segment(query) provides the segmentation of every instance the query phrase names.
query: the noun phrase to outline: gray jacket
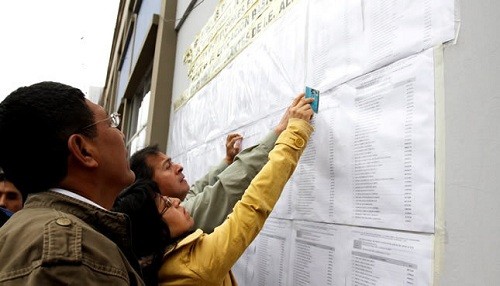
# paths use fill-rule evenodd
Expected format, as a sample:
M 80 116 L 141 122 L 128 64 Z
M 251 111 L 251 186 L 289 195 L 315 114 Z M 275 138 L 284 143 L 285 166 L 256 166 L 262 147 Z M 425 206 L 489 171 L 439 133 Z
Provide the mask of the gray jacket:
M 200 228 L 206 233 L 210 233 L 225 220 L 232 211 L 234 206 L 240 199 L 252 180 L 265 164 L 268 160 L 268 154 L 273 148 L 278 136 L 273 130 L 258 144 L 244 150 L 238 154 L 230 166 L 223 162 L 215 167 L 207 174 L 192 186 L 182 204 L 189 212 L 194 219 L 195 223 L 192 230 Z
M 144 285 L 139 275 L 128 261 L 127 256 L 132 261 L 138 261 L 131 255 L 128 227 L 128 221 L 123 214 L 107 211 L 56 192 L 47 191 L 29 196 L 23 209 L 13 215 L 5 225 L 0 228 L 0 285 Z

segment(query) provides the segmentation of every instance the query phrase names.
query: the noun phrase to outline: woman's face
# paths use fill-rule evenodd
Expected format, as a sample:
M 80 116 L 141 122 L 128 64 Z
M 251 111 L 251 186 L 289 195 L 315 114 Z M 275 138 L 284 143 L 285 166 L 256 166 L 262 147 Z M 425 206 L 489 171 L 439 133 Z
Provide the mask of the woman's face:
M 156 204 L 159 212 L 162 216 L 163 220 L 167 223 L 170 231 L 170 236 L 174 238 L 178 237 L 190 230 L 194 223 L 193 219 L 184 207 L 180 206 L 180 200 L 176 198 L 166 197 L 168 196 L 157 195 Z

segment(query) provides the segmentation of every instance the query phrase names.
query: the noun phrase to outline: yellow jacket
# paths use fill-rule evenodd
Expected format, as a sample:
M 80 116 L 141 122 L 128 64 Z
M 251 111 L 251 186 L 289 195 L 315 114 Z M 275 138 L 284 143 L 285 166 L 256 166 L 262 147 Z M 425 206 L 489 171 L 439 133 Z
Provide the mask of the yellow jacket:
M 312 126 L 306 121 L 293 118 L 289 120 L 287 129 L 280 135 L 273 150 L 269 153 L 269 160 L 263 168 L 252 181 L 242 198 L 235 206 L 232 212 L 225 221 L 210 234 L 205 234 L 199 229 L 183 239 L 165 253 L 163 264 L 159 272 L 159 285 L 237 285 L 230 269 L 261 230 L 267 218 L 278 199 L 286 183 L 292 174 L 313 130 Z

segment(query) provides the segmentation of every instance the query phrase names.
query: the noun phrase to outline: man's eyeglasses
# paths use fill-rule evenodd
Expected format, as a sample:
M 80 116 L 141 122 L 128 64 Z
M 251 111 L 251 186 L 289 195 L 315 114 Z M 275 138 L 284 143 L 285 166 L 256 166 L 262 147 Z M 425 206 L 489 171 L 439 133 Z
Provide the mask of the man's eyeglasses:
M 110 122 L 110 126 L 114 128 L 117 128 L 120 124 L 120 116 L 122 116 L 118 113 L 116 112 L 114 113 L 113 113 L 108 117 L 104 119 L 97 121 L 91 124 L 80 129 L 80 130 L 84 130 L 93 126 L 101 122 L 103 122 L 109 120 Z
M 162 211 L 161 209 L 160 215 L 162 215 L 172 206 L 172 202 L 171 198 L 167 196 L 163 196 L 159 194 L 156 196 L 160 198 L 160 202 L 163 201 L 164 205 Z

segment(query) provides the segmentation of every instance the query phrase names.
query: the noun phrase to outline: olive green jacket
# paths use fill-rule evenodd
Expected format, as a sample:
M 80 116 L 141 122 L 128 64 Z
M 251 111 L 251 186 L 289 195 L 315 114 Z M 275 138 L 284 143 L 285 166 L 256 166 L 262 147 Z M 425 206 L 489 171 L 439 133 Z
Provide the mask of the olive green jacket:
M 159 272 L 159 285 L 237 285 L 236 281 L 230 271 L 231 268 L 258 234 L 277 201 L 286 183 L 292 174 L 312 132 L 312 126 L 305 121 L 292 118 L 289 122 L 287 129 L 280 135 L 273 150 L 269 153 L 269 160 L 251 182 L 240 201 L 236 204 L 233 211 L 223 223 L 210 234 L 206 234 L 198 230 L 184 238 L 167 250 L 164 256 L 164 260 Z
M 30 195 L 23 209 L 14 214 L 0 230 L 0 285 L 144 285 L 139 275 L 127 260 L 128 255 L 132 261 L 137 261 L 131 254 L 129 244 L 128 220 L 123 214 L 107 211 L 62 194 L 50 191 Z
M 268 160 L 268 154 L 272 149 L 278 137 L 273 130 L 258 144 L 241 151 L 235 158 L 232 164 L 228 166 L 224 161 L 210 170 L 204 177 L 197 181 L 191 187 L 185 199 L 182 204 L 188 211 L 194 219 L 195 223 L 193 230 L 197 229 L 201 229 L 206 233 L 210 233 L 225 220 L 232 211 L 235 204 L 242 196 L 251 181 Z

